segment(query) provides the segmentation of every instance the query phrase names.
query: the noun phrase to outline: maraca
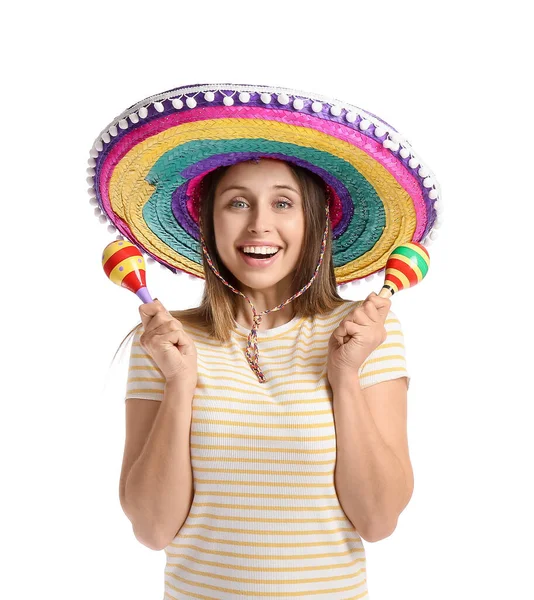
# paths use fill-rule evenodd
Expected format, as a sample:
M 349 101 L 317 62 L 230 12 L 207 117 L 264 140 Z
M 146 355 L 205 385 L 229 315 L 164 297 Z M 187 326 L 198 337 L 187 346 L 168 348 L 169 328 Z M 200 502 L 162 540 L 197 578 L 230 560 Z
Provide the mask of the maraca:
M 146 271 L 144 258 L 136 246 L 125 240 L 119 240 L 110 243 L 105 248 L 102 255 L 102 265 L 107 276 L 113 283 L 126 288 L 135 293 L 144 303 L 153 302 L 146 286 Z
M 396 247 L 389 257 L 386 263 L 386 271 L 384 284 L 378 295 L 385 298 L 389 298 L 396 292 L 413 286 L 419 283 L 427 274 L 429 265 L 429 254 L 427 250 L 423 245 L 416 242 L 410 242 Z

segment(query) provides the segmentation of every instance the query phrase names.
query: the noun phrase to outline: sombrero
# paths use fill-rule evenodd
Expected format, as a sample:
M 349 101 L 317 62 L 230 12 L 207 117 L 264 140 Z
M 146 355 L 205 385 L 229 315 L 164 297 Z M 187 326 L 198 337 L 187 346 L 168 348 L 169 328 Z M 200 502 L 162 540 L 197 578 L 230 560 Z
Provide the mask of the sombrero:
M 129 107 L 102 130 L 90 151 L 88 177 L 90 200 L 100 221 L 119 239 L 126 239 L 137 246 L 144 255 L 174 272 L 204 278 L 198 204 L 200 185 L 203 177 L 214 168 L 260 157 L 281 159 L 313 171 L 323 179 L 329 192 L 329 212 L 333 235 L 332 249 L 335 275 L 338 286 L 368 278 L 383 271 L 389 256 L 398 245 L 413 241 L 427 246 L 435 238 L 440 200 L 440 188 L 434 175 L 403 135 L 377 116 L 349 103 L 314 94 L 279 87 L 225 84 L 200 84 L 176 88 L 147 98 Z

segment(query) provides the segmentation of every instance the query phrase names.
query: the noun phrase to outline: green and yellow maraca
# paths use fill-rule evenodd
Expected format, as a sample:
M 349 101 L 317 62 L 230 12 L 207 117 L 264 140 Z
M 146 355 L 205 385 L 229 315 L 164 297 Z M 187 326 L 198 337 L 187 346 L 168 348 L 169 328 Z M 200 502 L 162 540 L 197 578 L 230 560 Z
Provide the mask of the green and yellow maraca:
M 385 280 L 383 286 L 378 295 L 385 298 L 389 298 L 395 293 L 403 289 L 409 288 L 417 284 L 426 276 L 429 266 L 429 255 L 428 251 L 422 244 L 415 242 L 410 242 L 397 246 L 386 261 Z

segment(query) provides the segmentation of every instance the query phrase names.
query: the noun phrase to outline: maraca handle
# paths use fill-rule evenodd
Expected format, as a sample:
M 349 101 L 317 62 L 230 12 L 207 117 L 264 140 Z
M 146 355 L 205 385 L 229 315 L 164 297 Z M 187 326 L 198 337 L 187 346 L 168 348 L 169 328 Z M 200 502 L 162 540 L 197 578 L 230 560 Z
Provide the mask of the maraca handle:
M 153 302 L 153 301 L 147 287 L 142 287 L 136 292 L 135 292 L 138 297 L 144 302 L 142 303 L 149 303 Z
M 390 298 L 393 294 L 395 292 L 393 292 L 387 287 L 383 287 L 379 293 L 378 296 L 385 298 Z

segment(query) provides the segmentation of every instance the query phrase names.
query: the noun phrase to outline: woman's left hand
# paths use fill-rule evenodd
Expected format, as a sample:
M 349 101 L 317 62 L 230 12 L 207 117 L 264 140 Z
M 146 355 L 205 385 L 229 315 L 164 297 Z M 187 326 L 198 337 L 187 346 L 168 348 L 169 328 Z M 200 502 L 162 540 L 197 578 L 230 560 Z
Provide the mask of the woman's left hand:
M 330 385 L 334 388 L 344 382 L 353 382 L 357 380 L 359 370 L 363 363 L 378 346 L 385 341 L 387 334 L 385 327 L 385 323 L 392 302 L 389 298 L 383 298 L 372 292 L 362 303 L 348 314 L 333 332 L 329 341 L 328 350 L 327 374 Z

